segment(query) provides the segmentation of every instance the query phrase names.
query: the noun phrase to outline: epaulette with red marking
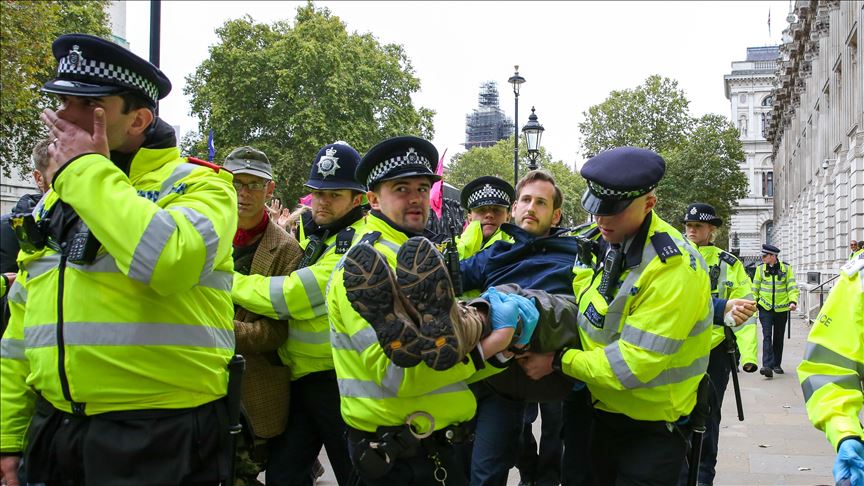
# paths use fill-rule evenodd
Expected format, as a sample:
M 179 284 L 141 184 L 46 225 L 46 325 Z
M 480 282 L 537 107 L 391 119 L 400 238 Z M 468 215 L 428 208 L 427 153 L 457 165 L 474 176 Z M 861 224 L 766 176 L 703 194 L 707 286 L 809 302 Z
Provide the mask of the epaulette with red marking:
M 202 160 L 194 157 L 187 157 L 188 162 L 198 165 L 210 168 L 217 173 L 222 169 L 222 167 L 207 161 Z

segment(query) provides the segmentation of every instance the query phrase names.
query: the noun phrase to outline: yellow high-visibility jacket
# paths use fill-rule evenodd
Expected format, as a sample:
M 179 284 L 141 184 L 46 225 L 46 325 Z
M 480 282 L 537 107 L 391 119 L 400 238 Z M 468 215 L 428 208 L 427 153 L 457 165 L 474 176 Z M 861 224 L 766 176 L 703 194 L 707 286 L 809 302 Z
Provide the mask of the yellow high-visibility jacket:
M 589 284 L 578 283 L 584 290 L 577 297 L 579 308 L 578 322 L 583 350 L 567 350 L 562 357 L 562 372 L 586 383 L 596 402 L 594 406 L 605 411 L 624 414 L 636 420 L 673 422 L 690 413 L 695 405 L 697 388 L 707 368 L 710 346 L 713 311 L 707 267 L 699 252 L 672 227 L 652 212 L 629 245 L 617 292 L 609 303 L 598 290 L 603 272 L 594 273 Z
M 474 363 L 460 363 L 447 370 L 437 371 L 422 362 L 415 367 L 403 368 L 395 365 L 385 355 L 371 325 L 352 308 L 346 294 L 343 279 L 344 271 L 341 264 L 336 268 L 327 293 L 334 363 L 341 397 L 341 412 L 346 425 L 362 431 L 373 432 L 380 426 L 394 426 L 406 423 L 408 416 L 415 412 L 426 412 L 434 418 L 434 431 L 449 425 L 468 421 L 474 416 L 477 402 L 465 383 L 475 372 Z M 395 271 L 397 249 L 409 239 L 406 234 L 393 228 L 373 212 L 366 216 L 364 233 L 381 232 L 374 245 Z M 414 422 L 418 432 L 424 432 L 433 427 L 427 420 L 421 418 Z
M 347 248 L 337 252 L 336 243 L 338 233 L 323 241 L 326 248 L 317 261 L 286 276 L 243 275 L 235 272 L 232 296 L 235 303 L 257 314 L 280 320 L 290 320 L 288 339 L 280 346 L 278 352 L 282 362 L 291 368 L 293 381 L 315 371 L 334 370 L 330 341 L 330 333 L 325 296 L 327 284 Z M 344 230 L 350 229 L 356 237 L 365 223 L 363 217 Z M 307 238 L 299 243 L 305 251 L 311 241 Z
M 19 271 L 10 296 L 11 320 L 0 350 L 0 452 L 21 452 L 37 392 L 60 411 L 88 415 L 124 410 L 190 408 L 224 397 L 227 389 L 227 365 L 235 349 L 230 290 L 232 282 L 232 237 L 237 227 L 237 200 L 230 173 L 186 161 L 175 147 L 163 149 L 140 148 L 131 162 L 128 176 L 103 155 L 89 153 L 70 162 L 54 177 L 53 186 L 33 212 L 41 220 L 62 200 L 74 209 L 103 246 L 92 264 L 73 264 L 58 252 L 61 242 L 55 241 L 36 253 L 19 253 Z
M 814 426 L 825 432 L 828 440 L 836 450 L 841 440 L 848 437 L 856 437 L 864 441 L 864 431 L 859 418 L 864 402 L 862 387 L 864 380 L 864 251 L 859 251 L 854 259 L 845 264 L 837 281 L 809 334 L 803 359 L 798 368 L 798 377 L 802 387 L 808 415 Z
M 789 264 L 778 261 L 779 275 L 770 275 L 766 274 L 767 267 L 764 263 L 759 265 L 755 271 L 752 288 L 753 295 L 759 306 L 766 310 L 779 312 L 788 311 L 791 303 L 798 303 L 799 293 L 793 270 Z
M 743 264 L 733 255 L 712 245 L 697 247 L 709 268 L 709 276 L 714 272 L 718 273 L 716 285 L 711 291 L 713 296 L 722 299 L 753 299 L 752 290 L 752 283 L 744 268 Z M 748 363 L 757 364 L 758 350 L 758 338 L 756 324 L 756 313 L 752 317 L 739 326 L 733 328 L 742 363 Z M 721 344 L 725 338 L 725 332 L 722 326 L 713 326 L 711 345 L 712 349 Z

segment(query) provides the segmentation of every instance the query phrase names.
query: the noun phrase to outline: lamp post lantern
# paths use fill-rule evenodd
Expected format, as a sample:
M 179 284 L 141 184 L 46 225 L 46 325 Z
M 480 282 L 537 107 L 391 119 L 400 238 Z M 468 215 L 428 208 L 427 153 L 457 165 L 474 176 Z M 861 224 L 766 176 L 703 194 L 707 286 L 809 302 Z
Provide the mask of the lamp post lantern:
M 515 74 L 508 79 L 508 82 L 512 84 L 515 97 L 514 133 L 514 188 L 518 182 L 518 144 L 519 140 L 518 125 L 518 98 L 521 84 L 525 83 L 525 77 L 520 76 L 518 71 L 519 65 L 514 66 Z
M 540 151 L 540 142 L 544 128 L 537 120 L 538 119 L 535 113 L 535 109 L 532 105 L 531 114 L 528 123 L 521 129 L 525 137 L 526 144 L 529 157 L 529 169 L 533 170 L 537 169 L 537 161 Z

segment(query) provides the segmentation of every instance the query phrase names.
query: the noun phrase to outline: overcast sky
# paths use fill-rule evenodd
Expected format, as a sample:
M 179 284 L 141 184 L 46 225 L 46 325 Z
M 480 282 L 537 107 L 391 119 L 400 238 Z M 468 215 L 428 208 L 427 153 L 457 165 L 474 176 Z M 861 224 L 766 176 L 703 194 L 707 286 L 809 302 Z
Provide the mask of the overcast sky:
M 532 104 L 546 130 L 541 141 L 554 157 L 572 163 L 582 161 L 578 125 L 585 109 L 604 100 L 611 90 L 633 88 L 654 73 L 676 79 L 690 101 L 692 114 L 719 113 L 729 118 L 730 105 L 724 94 L 723 75 L 729 73 L 731 62 L 745 59 L 747 47 L 779 44 L 789 8 L 789 1 L 694 2 L 507 2 L 315 2 L 319 6 L 326 6 L 346 24 L 349 31 L 370 32 L 383 43 L 402 43 L 421 82 L 421 91 L 414 96 L 414 104 L 434 109 L 435 146 L 451 155 L 464 149 L 465 115 L 477 106 L 478 86 L 486 80 L 498 81 L 502 107 L 512 119 L 514 99 L 508 80 L 516 63 L 525 80 L 519 100 L 519 127 L 525 124 Z M 175 85 L 171 93 L 160 105 L 160 116 L 173 125 L 180 124 L 182 133 L 198 128 L 196 119 L 189 116 L 188 98 L 181 93 L 186 78 L 208 54 L 208 47 L 217 41 L 214 29 L 229 19 L 247 15 L 262 23 L 294 18 L 296 7 L 304 2 L 201 2 L 163 1 L 161 67 Z M 126 36 L 133 51 L 146 58 L 149 54 L 149 1 L 131 1 L 127 2 Z M 771 17 L 771 36 L 768 29 L 769 9 Z

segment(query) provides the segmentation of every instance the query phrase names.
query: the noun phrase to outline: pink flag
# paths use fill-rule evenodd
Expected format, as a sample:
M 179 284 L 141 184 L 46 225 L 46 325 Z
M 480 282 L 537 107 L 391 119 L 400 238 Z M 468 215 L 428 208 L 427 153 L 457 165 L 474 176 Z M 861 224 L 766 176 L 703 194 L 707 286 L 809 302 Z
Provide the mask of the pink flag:
M 311 208 L 312 199 L 312 195 L 311 193 L 299 199 L 299 203 L 305 206 L 310 206 Z
M 440 218 L 442 214 L 443 202 L 443 177 L 442 179 L 434 183 L 430 191 L 430 205 L 435 214 Z M 436 175 L 443 176 L 444 160 L 447 150 L 446 148 L 439 161 L 438 166 L 436 171 Z

